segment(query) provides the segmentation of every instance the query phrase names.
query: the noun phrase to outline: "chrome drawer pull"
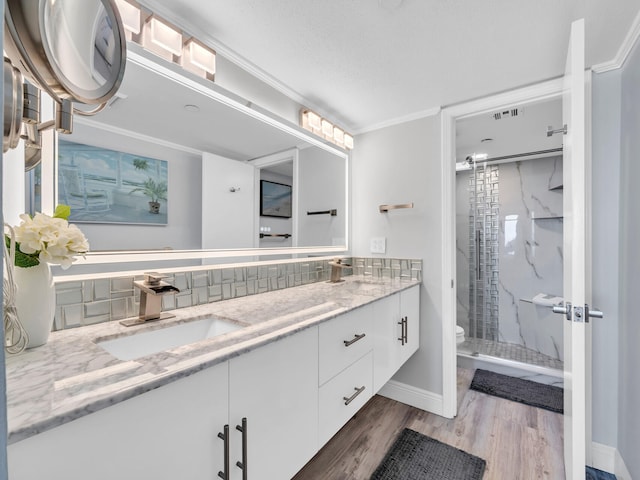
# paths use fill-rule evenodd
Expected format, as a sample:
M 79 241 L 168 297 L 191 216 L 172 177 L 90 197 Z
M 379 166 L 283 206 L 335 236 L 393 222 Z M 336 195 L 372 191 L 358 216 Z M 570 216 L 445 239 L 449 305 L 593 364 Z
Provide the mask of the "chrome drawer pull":
M 365 337 L 367 335 L 364 333 L 361 334 L 356 334 L 354 338 L 355 339 L 353 339 L 349 341 L 345 340 L 343 341 L 346 348 L 347 347 L 351 345 Z
M 355 392 L 351 397 L 343 397 L 344 403 L 345 405 L 349 405 L 355 398 L 365 390 L 365 386 L 363 386 L 359 388 L 356 387 L 354 388 Z

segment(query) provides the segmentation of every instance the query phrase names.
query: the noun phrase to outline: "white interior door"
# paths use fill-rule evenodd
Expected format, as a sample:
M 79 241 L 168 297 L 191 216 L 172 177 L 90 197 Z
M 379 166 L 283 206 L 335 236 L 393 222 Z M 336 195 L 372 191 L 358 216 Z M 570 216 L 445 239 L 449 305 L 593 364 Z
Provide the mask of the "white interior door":
M 203 153 L 202 163 L 202 249 L 223 249 L 252 248 L 258 246 L 258 236 L 254 229 L 255 223 L 253 219 L 258 215 L 254 209 L 254 187 L 256 171 L 253 165 L 209 153 Z
M 586 402 L 587 398 L 586 341 L 589 324 L 585 314 L 590 284 L 587 249 L 587 192 L 585 78 L 585 43 L 584 20 L 578 20 L 572 24 L 563 89 L 563 120 L 566 127 L 564 146 L 563 176 L 564 188 L 564 289 L 565 307 L 569 313 L 564 321 L 564 451 L 566 478 L 570 480 L 585 479 L 587 436 Z

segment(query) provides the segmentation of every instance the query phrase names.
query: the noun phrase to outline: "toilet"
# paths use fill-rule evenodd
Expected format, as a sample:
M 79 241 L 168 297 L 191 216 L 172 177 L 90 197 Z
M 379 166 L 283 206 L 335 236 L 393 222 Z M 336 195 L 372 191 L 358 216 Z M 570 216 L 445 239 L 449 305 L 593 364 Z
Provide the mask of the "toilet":
M 456 344 L 460 344 L 464 342 L 465 340 L 465 333 L 464 329 L 460 326 L 456 325 Z

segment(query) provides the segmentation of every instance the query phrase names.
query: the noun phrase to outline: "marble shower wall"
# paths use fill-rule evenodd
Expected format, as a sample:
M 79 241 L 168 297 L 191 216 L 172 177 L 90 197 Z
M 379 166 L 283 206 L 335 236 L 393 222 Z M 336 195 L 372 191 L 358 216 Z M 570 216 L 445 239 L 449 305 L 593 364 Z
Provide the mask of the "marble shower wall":
M 562 214 L 562 156 L 503 164 L 499 166 L 500 217 L 499 248 L 499 337 L 501 341 L 519 344 L 562 361 L 562 321 L 547 308 L 531 304 L 532 298 L 540 293 L 562 296 L 563 223 Z M 458 322 L 468 333 L 469 285 L 469 248 L 468 229 L 469 205 L 467 194 L 469 172 L 459 172 L 457 176 L 457 276 L 458 280 L 457 303 Z

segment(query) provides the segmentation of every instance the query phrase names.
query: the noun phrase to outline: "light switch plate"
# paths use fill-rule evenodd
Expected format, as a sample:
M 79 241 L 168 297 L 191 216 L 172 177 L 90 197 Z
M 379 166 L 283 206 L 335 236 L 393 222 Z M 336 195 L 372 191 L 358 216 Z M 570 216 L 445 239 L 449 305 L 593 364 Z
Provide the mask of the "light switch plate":
M 376 238 L 372 238 L 370 242 L 370 249 L 371 253 L 375 253 L 384 254 L 386 251 L 386 238 L 384 237 L 378 237 Z

